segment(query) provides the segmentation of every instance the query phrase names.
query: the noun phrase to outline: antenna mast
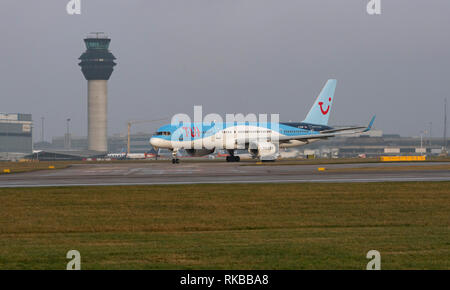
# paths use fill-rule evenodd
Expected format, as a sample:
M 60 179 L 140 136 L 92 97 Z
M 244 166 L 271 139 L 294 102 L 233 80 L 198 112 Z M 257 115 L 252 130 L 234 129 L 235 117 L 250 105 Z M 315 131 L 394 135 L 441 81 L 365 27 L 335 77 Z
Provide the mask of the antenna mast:
M 446 154 L 447 154 L 447 135 L 446 137 L 447 131 L 447 98 L 445 98 L 444 105 L 444 111 L 445 109 L 444 118 L 444 142 L 443 153 Z

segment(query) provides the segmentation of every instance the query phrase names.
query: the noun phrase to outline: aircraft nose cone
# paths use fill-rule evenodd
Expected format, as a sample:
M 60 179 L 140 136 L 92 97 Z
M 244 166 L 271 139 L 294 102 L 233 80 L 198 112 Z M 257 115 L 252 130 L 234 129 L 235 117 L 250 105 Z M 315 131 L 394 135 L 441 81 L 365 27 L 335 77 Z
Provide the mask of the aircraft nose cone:
M 164 141 L 159 138 L 152 137 L 150 140 L 150 143 L 155 149 L 156 150 L 161 147 L 162 147 L 162 141 Z
M 157 147 L 156 144 L 157 143 L 155 139 L 157 139 L 153 137 L 150 139 L 150 143 L 153 147 Z

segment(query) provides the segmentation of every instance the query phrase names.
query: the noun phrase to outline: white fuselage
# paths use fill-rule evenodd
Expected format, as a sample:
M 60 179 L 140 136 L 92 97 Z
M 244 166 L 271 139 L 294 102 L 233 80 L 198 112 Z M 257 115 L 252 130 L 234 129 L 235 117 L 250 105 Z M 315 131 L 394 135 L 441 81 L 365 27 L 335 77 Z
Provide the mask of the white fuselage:
M 185 148 L 194 149 L 224 149 L 229 150 L 244 149 L 248 149 L 248 140 L 256 140 L 262 142 L 270 142 L 278 144 L 280 137 L 286 137 L 285 135 L 278 132 L 278 131 L 262 127 L 247 125 L 237 125 L 220 130 L 212 134 L 201 134 L 205 136 L 197 137 L 188 136 L 182 130 L 178 131 L 179 135 L 174 134 L 169 138 L 164 138 L 152 137 L 150 141 L 151 145 L 156 148 L 177 149 Z M 312 142 L 308 141 L 308 142 L 297 140 L 287 140 L 279 143 L 279 148 L 284 148 L 301 146 Z M 182 140 L 179 139 L 181 135 Z

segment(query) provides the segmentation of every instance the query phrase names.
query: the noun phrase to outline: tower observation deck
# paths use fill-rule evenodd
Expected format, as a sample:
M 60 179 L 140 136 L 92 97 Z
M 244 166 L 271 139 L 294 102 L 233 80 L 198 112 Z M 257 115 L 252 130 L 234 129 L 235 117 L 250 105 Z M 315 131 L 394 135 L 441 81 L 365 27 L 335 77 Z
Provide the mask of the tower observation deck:
M 103 33 L 92 33 L 84 40 L 87 50 L 83 53 L 79 59 L 82 72 L 88 83 L 88 149 L 96 151 L 107 152 L 107 89 L 107 82 L 110 78 L 116 64 L 114 55 L 109 51 L 109 47 L 111 40 Z
M 109 51 L 109 47 L 111 40 L 107 36 L 102 33 L 94 33 L 85 38 L 84 40 L 87 50 L 83 53 L 79 59 L 82 61 L 79 64 L 81 67 L 84 75 L 87 80 L 109 80 L 110 77 L 116 64 L 114 61 L 116 59 L 113 54 Z

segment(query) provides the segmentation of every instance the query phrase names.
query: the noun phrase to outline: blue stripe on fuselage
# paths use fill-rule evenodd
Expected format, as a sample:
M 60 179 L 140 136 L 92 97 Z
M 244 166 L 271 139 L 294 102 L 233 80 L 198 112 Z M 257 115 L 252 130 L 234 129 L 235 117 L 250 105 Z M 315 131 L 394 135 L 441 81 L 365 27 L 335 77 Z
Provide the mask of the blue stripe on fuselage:
M 311 124 L 300 122 L 296 123 L 290 122 L 288 123 L 219 123 L 211 125 L 212 124 L 196 123 L 188 123 L 177 125 L 165 125 L 159 128 L 153 137 L 155 137 L 167 140 L 172 140 L 172 136 L 176 133 L 180 136 L 180 141 L 186 137 L 190 140 L 195 140 L 209 137 L 215 134 L 219 131 L 236 126 L 249 126 L 275 130 L 281 134 L 288 136 L 294 136 L 312 134 L 319 134 L 320 131 L 333 129 L 328 126 Z M 158 134 L 167 132 L 171 134 L 164 135 Z

